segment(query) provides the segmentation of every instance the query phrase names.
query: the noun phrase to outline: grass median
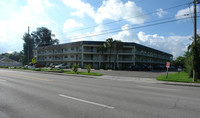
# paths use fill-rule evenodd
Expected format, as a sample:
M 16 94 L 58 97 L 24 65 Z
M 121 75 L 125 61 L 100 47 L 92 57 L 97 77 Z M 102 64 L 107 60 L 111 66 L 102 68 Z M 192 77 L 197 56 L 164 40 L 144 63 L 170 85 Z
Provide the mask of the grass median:
M 168 78 L 166 78 L 166 75 L 162 75 L 158 77 L 156 77 L 157 80 L 164 81 L 180 82 L 193 83 L 193 78 L 190 77 L 189 74 L 183 71 L 182 72 L 172 73 L 173 74 L 168 74 Z M 199 79 L 197 82 L 200 83 Z
M 91 73 L 81 71 L 75 72 L 67 70 L 52 68 L 43 68 L 29 69 L 22 67 L 10 67 L 12 68 L 7 67 L 5 68 L 11 69 L 26 70 L 32 71 L 36 71 L 51 72 L 61 73 L 72 74 L 85 75 L 96 76 L 100 76 L 104 75 L 100 73 L 90 72 Z

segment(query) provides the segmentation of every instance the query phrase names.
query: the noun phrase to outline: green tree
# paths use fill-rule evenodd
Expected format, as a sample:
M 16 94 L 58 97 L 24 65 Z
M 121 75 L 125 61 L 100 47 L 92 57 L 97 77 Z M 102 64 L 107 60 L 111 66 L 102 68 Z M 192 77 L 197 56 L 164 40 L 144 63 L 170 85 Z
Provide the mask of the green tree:
M 187 52 L 185 52 L 185 59 L 186 57 L 185 61 L 185 65 L 187 72 L 191 72 L 190 73 L 191 78 L 193 75 L 193 68 L 196 68 L 197 78 L 200 79 L 200 65 L 199 67 L 200 63 L 200 52 L 199 54 L 200 50 L 200 38 L 198 34 L 197 37 L 197 47 L 196 45 L 197 50 L 196 54 L 194 54 L 195 52 L 194 47 L 195 49 L 194 42 L 191 43 L 188 47 Z M 198 61 L 193 62 L 194 60 L 194 55 L 195 57 L 197 60 Z M 190 40 L 194 40 L 192 39 L 194 38 L 190 39 Z
M 179 66 L 184 67 L 185 65 L 185 57 L 184 56 L 180 56 L 175 59 L 177 60 L 174 60 L 174 66 Z
M 27 33 L 24 34 L 22 39 L 24 40 L 23 49 L 23 56 L 22 63 L 25 64 L 29 64 L 29 63 L 33 57 L 33 54 L 34 42 L 33 38 Z
M 78 71 L 79 65 L 77 64 L 73 64 L 72 69 L 73 72 L 77 73 Z
M 108 50 L 109 48 L 109 67 L 111 70 L 111 53 L 113 49 L 114 43 L 113 38 L 109 38 L 105 40 L 107 41 L 104 43 L 104 45 Z
M 99 68 L 103 68 L 103 63 L 102 65 L 104 52 L 105 50 L 105 46 L 103 45 L 99 45 L 98 49 L 97 50 L 99 53 L 100 51 L 101 57 L 100 62 L 101 60 L 100 64 L 101 62 L 101 67 Z
M 119 50 L 123 48 L 123 42 L 120 40 L 114 40 L 113 44 L 114 46 L 115 54 L 115 58 L 114 69 L 118 68 L 117 65 L 116 61 L 117 62 L 118 61 L 118 57 L 117 56 L 119 52 Z
M 31 35 L 34 40 L 35 44 L 35 48 L 45 46 L 58 44 L 59 42 L 59 40 L 54 38 L 54 36 L 51 31 L 51 30 L 48 29 L 44 27 L 41 27 L 37 28 L 37 30 L 32 32 Z
M 86 68 L 88 73 L 92 72 L 91 71 L 92 66 L 89 64 L 84 67 Z

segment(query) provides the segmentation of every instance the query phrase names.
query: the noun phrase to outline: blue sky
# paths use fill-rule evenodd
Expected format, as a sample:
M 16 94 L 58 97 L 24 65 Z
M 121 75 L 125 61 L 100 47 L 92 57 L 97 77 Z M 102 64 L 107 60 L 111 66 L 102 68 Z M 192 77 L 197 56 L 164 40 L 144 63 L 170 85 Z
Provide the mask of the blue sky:
M 125 42 L 135 42 L 144 45 L 173 54 L 175 57 L 183 55 L 187 47 L 192 41 L 188 39 L 193 36 L 193 23 L 192 18 L 181 20 L 183 18 L 190 17 L 190 15 L 193 11 L 193 5 L 191 0 L 102 0 L 31 0 L 0 0 L 0 49 L 0 53 L 19 51 L 23 50 L 23 42 L 22 37 L 25 32 L 27 32 L 28 26 L 30 26 L 30 31 L 35 31 L 37 27 L 46 27 L 50 29 L 60 41 L 60 43 L 65 43 L 84 40 L 95 41 L 104 41 L 110 37 L 117 40 L 121 40 Z M 139 28 L 138 27 L 154 24 L 170 20 L 177 20 L 179 21 Z M 197 11 L 199 11 L 199 5 L 197 5 Z M 115 29 L 114 34 L 112 29 Z M 100 35 L 104 33 L 106 35 Z M 190 14 L 186 16 L 185 14 Z

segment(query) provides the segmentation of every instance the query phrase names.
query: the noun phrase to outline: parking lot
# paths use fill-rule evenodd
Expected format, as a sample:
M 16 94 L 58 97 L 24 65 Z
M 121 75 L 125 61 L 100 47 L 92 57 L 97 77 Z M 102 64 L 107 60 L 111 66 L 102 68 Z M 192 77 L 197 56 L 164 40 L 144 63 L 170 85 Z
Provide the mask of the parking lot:
M 147 78 L 156 78 L 156 77 L 161 75 L 166 74 L 166 71 L 125 71 L 109 70 L 91 70 L 91 72 L 95 72 L 105 74 L 103 75 L 113 76 L 128 77 L 132 77 Z M 84 69 L 79 69 L 79 71 L 87 71 Z M 174 71 L 172 72 L 168 72 L 170 73 L 174 73 Z

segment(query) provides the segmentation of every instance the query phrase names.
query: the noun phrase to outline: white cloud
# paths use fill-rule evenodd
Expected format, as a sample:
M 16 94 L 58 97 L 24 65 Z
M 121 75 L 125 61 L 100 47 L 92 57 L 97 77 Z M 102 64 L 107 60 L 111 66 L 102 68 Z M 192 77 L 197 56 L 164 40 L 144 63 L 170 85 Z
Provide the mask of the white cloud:
M 125 4 L 120 0 L 107 0 L 109 1 L 104 1 L 102 6 L 98 8 L 98 9 L 94 18 L 95 20 L 95 22 L 100 23 L 104 21 L 102 20 L 109 19 L 114 20 L 116 21 L 120 19 L 125 19 L 130 22 L 134 24 L 142 24 L 146 20 L 146 16 L 144 14 L 142 10 L 142 8 L 138 7 L 134 2 L 130 1 L 126 2 Z
M 94 17 L 95 13 L 94 15 L 94 9 L 89 3 L 85 3 L 80 0 L 62 0 L 65 5 L 70 7 L 76 10 L 75 12 L 72 12 L 69 14 L 77 16 L 82 17 L 86 14 L 87 14 L 92 17 Z
M 51 3 L 50 4 L 49 0 L 44 0 L 44 4 L 47 6 L 52 7 L 55 5 Z
M 113 37 L 114 40 L 120 40 L 124 42 L 133 42 L 140 43 L 138 40 L 136 33 L 132 30 L 126 30 L 130 28 L 131 27 L 127 24 L 123 26 L 122 25 L 121 30 L 123 30 L 118 33 L 110 37 Z
M 3 50 L 0 50 L 0 53 L 5 52 L 12 50 L 14 50 L 18 51 L 22 50 L 23 45 L 23 41 L 22 38 L 24 33 L 27 32 L 28 26 L 30 26 L 30 32 L 38 27 L 44 26 L 45 27 L 54 27 L 55 30 L 56 28 L 56 22 L 49 18 L 49 17 L 45 11 L 45 5 L 44 1 L 40 0 L 28 0 L 27 3 L 28 4 L 19 8 L 21 9 L 15 10 L 15 8 L 11 8 L 12 10 L 9 19 L 4 20 L 0 20 L 0 25 L 3 30 L 0 34 L 1 41 L 0 46 L 1 47 L 3 47 Z M 8 4 L 12 4 L 14 3 L 10 3 Z M 3 39 L 3 44 L 2 42 Z
M 93 32 L 87 32 L 83 34 L 84 33 L 73 33 L 72 39 L 71 37 L 70 40 L 71 42 L 80 41 L 86 40 L 101 41 L 105 41 L 105 35 L 98 35 L 101 34 L 103 30 L 105 30 L 102 25 L 98 25 L 100 26 L 95 27 Z
M 79 27 L 82 27 L 84 25 L 81 23 L 79 23 L 72 19 L 69 19 L 65 21 L 63 29 L 63 32 L 66 32 L 70 30 L 71 29 Z
M 157 12 L 153 14 L 156 14 L 159 18 L 160 16 L 160 18 L 164 16 L 162 15 L 169 13 L 167 12 L 160 8 L 161 9 L 157 9 L 156 11 Z
M 68 6 L 76 10 L 75 12 L 71 12 L 71 15 L 75 15 L 81 17 L 82 17 L 86 14 L 93 18 L 94 19 L 96 23 L 101 23 L 105 20 L 108 19 L 118 21 L 116 20 L 124 19 L 134 24 L 142 24 L 146 20 L 147 16 L 143 14 L 142 8 L 137 6 L 134 2 L 130 1 L 124 3 L 120 0 L 113 0 L 103 1 L 103 4 L 95 11 L 93 7 L 90 4 L 82 2 L 81 0 L 72 0 L 74 1 L 68 0 L 63 0 L 63 1 L 67 7 Z
M 160 36 L 157 34 L 152 34 L 154 35 L 148 34 L 143 33 L 145 32 L 139 32 L 138 35 L 139 40 L 142 42 L 141 44 L 160 50 L 165 51 L 165 52 L 173 54 L 174 57 L 182 56 L 184 53 L 185 50 L 186 52 L 187 46 L 192 42 L 188 39 L 192 37 L 190 36 L 181 36 L 173 35 L 168 37 Z
M 194 16 L 193 15 L 193 10 L 194 12 L 193 8 L 194 9 L 192 5 L 191 7 L 179 10 L 175 16 L 176 19 L 180 19 L 190 17 Z M 197 12 L 199 12 L 200 11 L 198 5 L 197 8 Z

